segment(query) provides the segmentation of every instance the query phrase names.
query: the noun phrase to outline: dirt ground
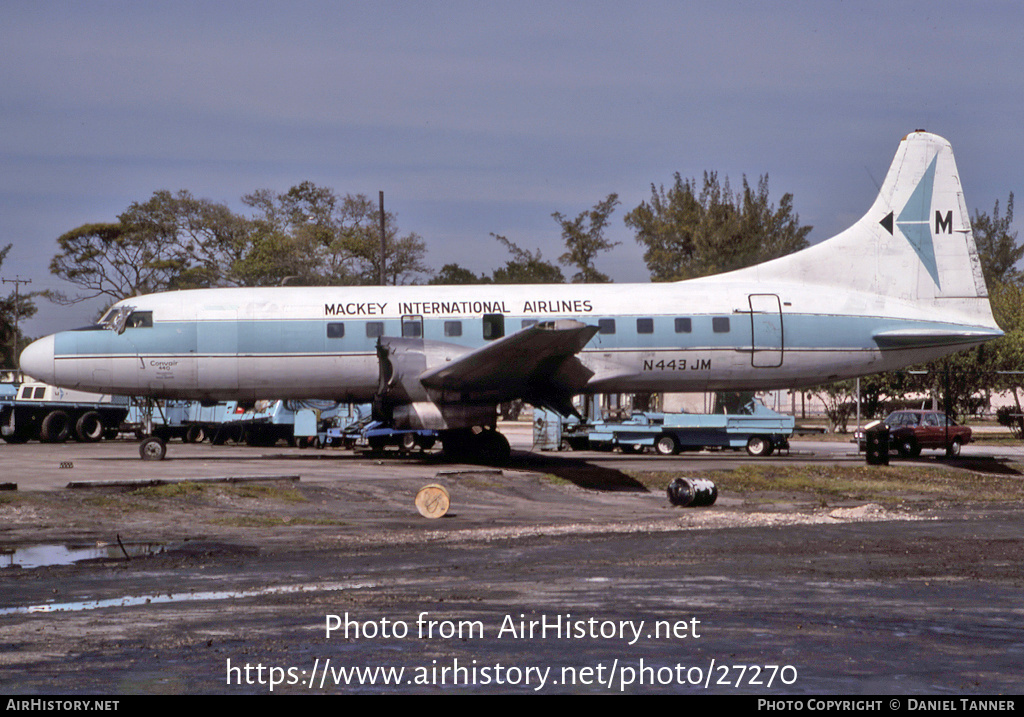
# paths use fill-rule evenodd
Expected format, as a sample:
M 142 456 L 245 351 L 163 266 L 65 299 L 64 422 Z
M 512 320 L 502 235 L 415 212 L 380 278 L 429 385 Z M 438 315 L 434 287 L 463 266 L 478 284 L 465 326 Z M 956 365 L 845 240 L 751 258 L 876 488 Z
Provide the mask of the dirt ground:
M 329 480 L 302 464 L 274 461 L 262 454 L 252 457 L 267 480 L 0 493 L 0 541 L 7 564 L 0 572 L 0 684 L 14 694 L 489 692 L 508 693 L 985 694 L 1018 693 L 1024 644 L 1021 632 L 1024 540 L 1020 473 L 1012 463 L 976 458 L 988 472 L 929 461 L 869 473 L 839 460 L 764 463 L 737 469 L 733 464 L 661 462 L 651 475 L 574 456 L 529 457 L 503 470 L 445 466 L 384 456 L 338 461 Z M 664 495 L 664 482 L 681 469 L 715 478 L 722 488 L 711 508 L 673 508 Z M 442 483 L 451 495 L 451 509 L 440 520 L 423 518 L 412 501 L 426 483 Z M 84 560 L 63 565 L 58 555 L 69 548 L 91 548 Z M 110 477 L 133 469 L 111 460 Z

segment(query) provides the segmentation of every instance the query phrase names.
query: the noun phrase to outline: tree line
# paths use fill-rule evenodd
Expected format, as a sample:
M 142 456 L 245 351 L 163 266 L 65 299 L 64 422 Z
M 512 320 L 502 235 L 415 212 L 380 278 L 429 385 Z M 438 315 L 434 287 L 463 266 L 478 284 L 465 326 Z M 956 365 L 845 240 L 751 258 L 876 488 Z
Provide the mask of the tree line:
M 235 213 L 225 204 L 197 198 L 187 191 L 157 191 L 146 201 L 134 202 L 113 222 L 84 224 L 59 236 L 49 271 L 77 288 L 75 293 L 55 292 L 19 293 L 15 312 L 15 291 L 0 299 L 0 336 L 3 366 L 15 366 L 15 346 L 25 346 L 26 338 L 15 334 L 14 317 L 28 318 L 38 310 L 34 299 L 42 297 L 63 304 L 100 299 L 106 306 L 129 296 L 165 290 L 235 286 L 318 285 L 366 285 L 379 283 L 381 232 L 378 206 L 365 195 L 346 194 L 306 181 L 282 193 L 262 188 L 241 198 L 249 214 Z M 640 246 L 652 281 L 673 281 L 729 271 L 805 249 L 811 227 L 800 223 L 791 193 L 784 194 L 777 204 L 771 201 L 767 174 L 752 185 L 745 176 L 736 192 L 714 172 L 705 172 L 701 181 L 676 174 L 669 187 L 651 185 L 651 195 L 622 218 Z M 991 214 L 976 210 L 971 221 L 996 320 L 1007 334 L 999 340 L 921 367 L 861 379 L 862 412 L 869 417 L 911 394 L 949 389 L 954 413 L 967 414 L 992 390 L 1012 390 L 1020 410 L 1017 388 L 1024 357 L 1024 276 L 1018 267 L 1024 251 L 1012 229 L 1014 206 L 1012 192 L 1003 211 L 998 200 Z M 527 250 L 502 234 L 490 234 L 507 254 L 503 265 L 480 275 L 454 262 L 433 273 L 426 264 L 426 241 L 415 232 L 401 233 L 394 213 L 385 214 L 385 282 L 392 285 L 414 283 L 447 284 L 603 283 L 611 279 L 595 267 L 599 257 L 617 246 L 606 234 L 620 201 L 614 192 L 574 217 L 552 212 L 565 251 L 554 261 L 544 259 L 540 249 Z M 815 392 L 834 407 L 837 425 L 852 411 L 853 381 L 822 388 Z M 0 267 L 11 247 L 0 250 Z

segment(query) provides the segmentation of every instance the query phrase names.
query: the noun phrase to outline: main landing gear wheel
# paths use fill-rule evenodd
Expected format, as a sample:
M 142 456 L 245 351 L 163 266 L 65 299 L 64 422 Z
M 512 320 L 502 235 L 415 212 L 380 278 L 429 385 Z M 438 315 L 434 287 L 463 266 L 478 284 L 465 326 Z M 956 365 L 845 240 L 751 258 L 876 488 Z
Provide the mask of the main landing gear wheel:
M 504 435 L 495 430 L 486 429 L 476 434 L 470 430 L 460 430 L 448 432 L 442 439 L 444 454 L 449 460 L 476 462 L 493 465 L 499 465 L 507 462 L 510 457 L 510 445 Z
M 139 448 L 140 456 L 142 460 L 152 461 L 163 460 L 166 454 L 166 444 L 162 438 L 151 436 L 142 441 Z

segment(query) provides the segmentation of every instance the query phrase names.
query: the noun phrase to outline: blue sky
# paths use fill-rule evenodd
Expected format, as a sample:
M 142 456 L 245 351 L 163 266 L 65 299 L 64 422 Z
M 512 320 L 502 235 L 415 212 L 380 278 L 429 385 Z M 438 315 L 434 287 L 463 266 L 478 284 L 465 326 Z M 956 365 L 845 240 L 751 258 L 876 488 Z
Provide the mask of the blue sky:
M 0 5 L 0 245 L 15 244 L 0 273 L 33 279 L 29 289 L 72 289 L 47 272 L 59 235 L 86 222 L 114 220 L 133 200 L 145 201 L 155 190 L 185 190 L 244 211 L 239 197 L 261 187 L 281 191 L 306 180 L 374 198 L 381 189 L 402 230 L 423 236 L 431 267 L 451 262 L 488 272 L 507 258 L 489 233 L 499 233 L 553 261 L 563 251 L 552 211 L 574 216 L 615 191 L 622 201 L 608 235 L 623 243 L 598 263 L 616 281 L 647 281 L 641 250 L 621 219 L 659 184 L 713 170 L 735 182 L 768 173 L 773 201 L 791 191 L 802 223 L 814 225 L 811 241 L 826 240 L 867 210 L 902 135 L 918 127 L 936 132 L 953 142 L 969 208 L 987 210 L 1023 188 L 1024 5 L 1017 2 L 442 2 L 5 2 Z M 33 335 L 86 323 L 96 306 L 61 307 L 39 300 L 39 315 L 24 327 Z

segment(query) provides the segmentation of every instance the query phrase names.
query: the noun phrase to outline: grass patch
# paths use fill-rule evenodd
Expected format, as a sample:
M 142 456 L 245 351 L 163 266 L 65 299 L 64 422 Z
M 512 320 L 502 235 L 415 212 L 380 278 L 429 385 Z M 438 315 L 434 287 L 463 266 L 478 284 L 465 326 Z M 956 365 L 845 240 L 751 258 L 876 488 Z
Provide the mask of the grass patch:
M 631 476 L 651 490 L 664 490 L 673 479 L 679 476 L 707 478 L 713 480 L 720 490 L 751 497 L 769 494 L 799 494 L 824 502 L 847 499 L 866 500 L 888 503 L 910 501 L 957 502 L 1024 502 L 1024 481 L 1019 477 L 994 476 L 927 466 L 837 466 L 810 464 L 796 465 L 779 463 L 744 466 L 732 470 L 672 472 L 629 472 Z
M 152 499 L 213 498 L 230 497 L 263 500 L 277 500 L 290 503 L 301 503 L 307 500 L 300 491 L 292 487 L 286 487 L 264 483 L 212 483 L 184 481 L 154 486 L 146 486 L 129 491 L 128 495 Z

